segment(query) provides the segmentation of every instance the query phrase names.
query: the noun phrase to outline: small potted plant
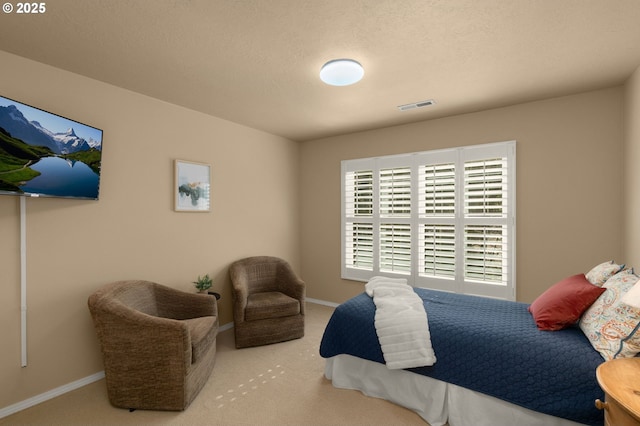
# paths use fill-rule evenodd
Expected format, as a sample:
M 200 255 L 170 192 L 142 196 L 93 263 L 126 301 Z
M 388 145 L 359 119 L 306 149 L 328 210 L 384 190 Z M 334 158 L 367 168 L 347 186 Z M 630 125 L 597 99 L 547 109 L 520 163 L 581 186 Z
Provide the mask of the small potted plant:
M 212 286 L 212 280 L 207 273 L 206 275 L 202 277 L 198 276 L 197 280 L 193 282 L 197 290 L 201 293 L 207 293 L 207 290 L 211 288 Z

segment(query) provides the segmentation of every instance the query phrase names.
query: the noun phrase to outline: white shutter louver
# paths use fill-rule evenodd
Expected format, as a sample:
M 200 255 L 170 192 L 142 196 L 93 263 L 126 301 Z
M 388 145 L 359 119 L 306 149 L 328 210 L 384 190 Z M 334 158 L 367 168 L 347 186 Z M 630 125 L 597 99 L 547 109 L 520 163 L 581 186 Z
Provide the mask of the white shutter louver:
M 465 227 L 464 257 L 465 273 L 465 279 L 475 280 L 490 283 L 501 284 L 506 285 L 507 250 L 507 233 L 506 226 L 502 225 L 469 225 Z
M 367 171 L 359 171 L 347 173 L 345 181 L 345 208 L 347 217 L 352 217 L 373 216 L 373 172 L 369 170 Z
M 420 230 L 419 251 L 420 255 L 419 262 L 419 271 L 420 275 L 425 276 L 445 278 L 455 278 L 455 225 L 442 225 L 422 224 Z
M 410 217 L 411 213 L 411 170 L 407 167 L 402 168 L 384 169 L 380 171 L 379 189 L 380 205 L 380 213 L 381 217 Z
M 380 270 L 384 272 L 391 272 L 407 274 L 411 272 L 411 227 L 407 224 L 380 224 Z
M 465 163 L 464 186 L 465 212 L 465 216 L 502 217 L 506 216 L 507 212 L 507 191 L 508 187 L 507 176 L 507 158 L 496 158 L 491 160 L 470 161 Z
M 369 223 L 348 223 L 346 231 L 347 240 L 346 251 L 346 262 L 350 267 L 358 269 L 373 270 L 373 226 Z
M 455 165 L 450 163 L 446 164 L 424 165 L 420 166 L 420 174 L 419 201 L 421 216 L 446 216 L 453 217 L 455 213 Z

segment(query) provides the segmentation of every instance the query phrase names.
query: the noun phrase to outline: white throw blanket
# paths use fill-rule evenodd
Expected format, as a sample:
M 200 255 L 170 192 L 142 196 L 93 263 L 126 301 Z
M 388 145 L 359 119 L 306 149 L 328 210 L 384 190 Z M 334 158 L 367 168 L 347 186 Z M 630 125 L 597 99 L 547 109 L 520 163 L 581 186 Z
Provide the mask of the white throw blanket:
M 408 284 L 405 279 L 395 279 L 378 276 L 371 278 L 365 286 L 366 293 L 372 298 L 376 306 L 375 321 L 375 326 L 386 364 L 389 369 L 401 369 L 433 365 L 437 361 L 432 347 L 427 316 L 422 300 Z

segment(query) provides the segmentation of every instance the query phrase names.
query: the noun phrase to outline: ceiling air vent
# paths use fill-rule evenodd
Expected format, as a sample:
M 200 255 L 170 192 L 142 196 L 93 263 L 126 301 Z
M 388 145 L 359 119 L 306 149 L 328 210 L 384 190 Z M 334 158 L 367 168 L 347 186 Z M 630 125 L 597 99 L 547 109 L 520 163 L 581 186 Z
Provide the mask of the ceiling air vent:
M 435 104 L 435 100 L 423 100 L 425 101 L 421 101 L 409 104 L 401 105 L 397 107 L 400 111 L 405 111 L 413 109 L 425 107 L 430 106 Z

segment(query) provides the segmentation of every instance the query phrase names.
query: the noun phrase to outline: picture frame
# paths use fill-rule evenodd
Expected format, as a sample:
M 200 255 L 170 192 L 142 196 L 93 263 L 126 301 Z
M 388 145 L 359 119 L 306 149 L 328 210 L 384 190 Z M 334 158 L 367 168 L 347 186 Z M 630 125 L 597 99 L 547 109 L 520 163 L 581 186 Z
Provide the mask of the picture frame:
M 174 195 L 174 209 L 178 212 L 209 212 L 211 203 L 210 197 L 211 175 L 211 166 L 208 164 L 176 159 L 175 164 Z

